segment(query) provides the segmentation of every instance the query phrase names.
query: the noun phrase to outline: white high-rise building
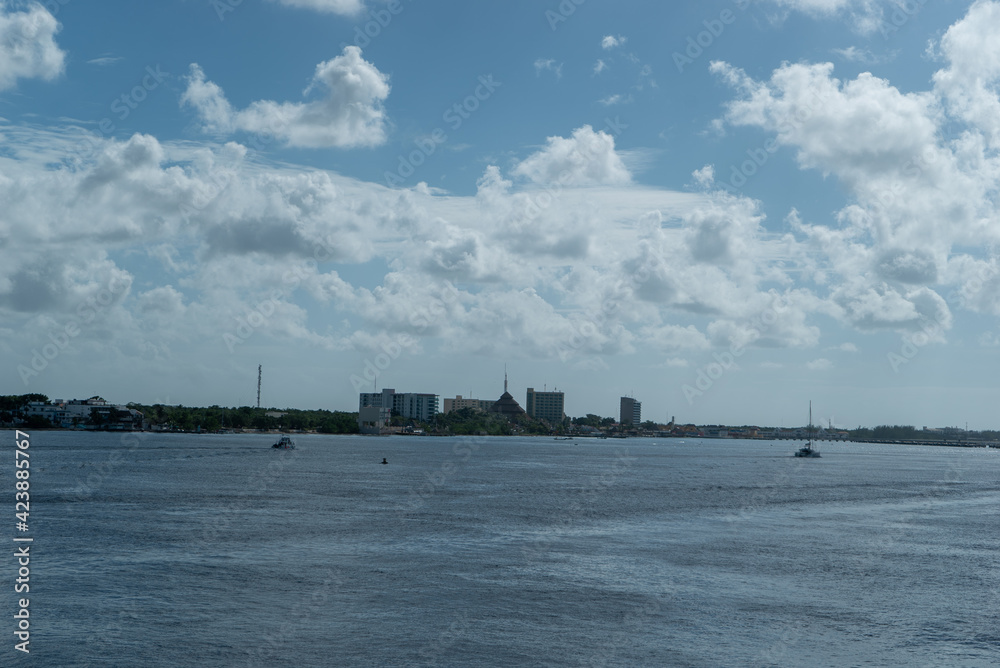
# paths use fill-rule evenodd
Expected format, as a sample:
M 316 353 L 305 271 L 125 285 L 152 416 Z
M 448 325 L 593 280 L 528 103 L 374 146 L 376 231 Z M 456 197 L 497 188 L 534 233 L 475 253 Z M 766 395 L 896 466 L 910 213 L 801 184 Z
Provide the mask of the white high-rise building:
M 379 393 L 361 393 L 359 397 L 359 410 L 368 407 L 389 408 L 394 415 L 429 423 L 439 411 L 439 396 L 432 394 L 410 393 L 397 393 L 391 388 L 385 388 Z

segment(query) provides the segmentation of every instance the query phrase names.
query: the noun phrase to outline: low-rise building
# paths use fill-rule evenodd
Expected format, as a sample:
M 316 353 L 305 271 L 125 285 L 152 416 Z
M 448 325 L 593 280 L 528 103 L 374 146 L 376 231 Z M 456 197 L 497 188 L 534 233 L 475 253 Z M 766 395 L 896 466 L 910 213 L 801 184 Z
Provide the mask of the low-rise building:
M 143 414 L 139 411 L 123 405 L 114 405 L 97 396 L 84 400 L 55 400 L 48 402 L 29 402 L 24 411 L 25 418 L 34 416 L 46 419 L 54 426 L 64 428 L 125 430 L 143 429 Z
M 463 398 L 462 395 L 458 395 L 454 398 L 447 398 L 443 399 L 442 413 L 448 413 L 466 408 L 471 408 L 478 411 L 489 412 L 495 403 L 495 401 L 467 398 Z
M 391 409 L 385 407 L 371 406 L 367 406 L 359 409 L 358 423 L 361 434 L 370 435 L 377 435 L 388 433 Z

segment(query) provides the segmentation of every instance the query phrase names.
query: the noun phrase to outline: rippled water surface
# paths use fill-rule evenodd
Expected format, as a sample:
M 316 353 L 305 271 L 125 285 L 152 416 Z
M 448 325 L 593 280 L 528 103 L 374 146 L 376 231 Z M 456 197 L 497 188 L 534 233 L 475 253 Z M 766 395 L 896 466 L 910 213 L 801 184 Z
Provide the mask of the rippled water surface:
M 7 646 L 0 651 L 0 665 L 71 666 L 592 666 L 1000 666 L 1000 451 L 824 443 L 819 461 L 792 458 L 796 443 L 727 441 L 379 438 L 299 436 L 295 452 L 272 451 L 273 436 L 125 435 L 34 432 L 31 441 L 32 544 L 30 658 L 12 650 L 13 586 L 3 585 Z M 13 432 L 5 432 L 1 469 L 13 528 Z M 12 584 L 16 566 L 10 557 L 0 562 L 1 577 Z

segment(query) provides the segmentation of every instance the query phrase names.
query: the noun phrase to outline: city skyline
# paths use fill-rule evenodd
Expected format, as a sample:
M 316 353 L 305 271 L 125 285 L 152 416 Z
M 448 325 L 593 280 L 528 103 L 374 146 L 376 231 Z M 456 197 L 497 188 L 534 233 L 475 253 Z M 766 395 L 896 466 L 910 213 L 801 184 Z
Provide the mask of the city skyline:
M 494 399 L 505 362 L 518 398 L 530 387 L 567 388 L 565 414 L 617 415 L 622 395 L 641 399 L 643 419 L 711 424 L 799 424 L 812 398 L 817 418 L 842 427 L 891 423 L 993 429 L 1000 391 L 986 370 L 1000 360 L 1000 264 L 997 260 L 1000 163 L 1000 1 L 901 3 L 890 0 L 712 0 L 696 3 L 503 2 L 422 4 L 404 0 L 128 3 L 112 0 L 97 7 L 77 2 L 0 2 L 0 324 L 1 393 L 88 396 L 151 403 L 253 405 L 258 364 L 263 365 L 263 404 L 352 411 L 359 393 L 383 387 Z
M 358 393 L 357 408 L 343 407 L 330 407 L 314 409 L 288 405 L 262 403 L 258 410 L 326 410 L 334 412 L 357 413 L 363 417 L 365 409 L 382 408 L 394 414 L 424 422 L 429 420 L 424 403 L 429 399 L 436 408 L 431 412 L 439 414 L 470 408 L 489 413 L 499 400 L 459 395 L 451 397 L 431 392 L 400 392 L 393 388 L 384 388 L 377 393 Z M 668 419 L 658 420 L 642 415 L 641 402 L 637 397 L 619 397 L 618 413 L 611 414 L 587 410 L 578 414 L 563 413 L 564 418 L 571 420 L 596 415 L 603 419 L 610 418 L 623 425 L 637 425 L 642 423 L 713 426 L 774 428 L 779 429 L 796 429 L 808 426 L 808 420 L 799 423 L 794 420 L 788 423 L 769 423 L 761 421 L 737 422 L 718 421 L 710 422 L 695 422 L 672 415 Z M 998 431 L 1000 427 L 971 428 L 967 425 L 891 424 L 885 421 L 876 423 L 855 425 L 833 424 L 832 418 L 813 417 L 813 425 L 818 428 L 848 431 L 855 428 L 870 429 L 877 427 L 912 427 L 919 430 Z M 62 404 L 83 404 L 97 400 L 102 405 L 124 407 L 128 404 L 141 404 L 141 402 L 107 400 L 98 394 L 87 398 L 62 396 L 48 397 L 48 403 L 54 406 Z M 199 406 L 190 404 L 175 403 L 163 405 L 188 408 L 221 408 L 225 409 L 254 408 L 247 405 L 208 404 Z M 631 412 L 631 422 L 620 419 L 626 405 Z M 522 413 L 528 417 L 541 417 L 552 423 L 552 418 L 532 414 L 522 409 Z M 526 388 L 525 404 L 529 402 L 532 388 Z M 563 389 L 547 393 L 559 395 L 562 403 Z M 409 401 L 409 406 L 400 405 L 399 401 Z M 390 396 L 389 403 L 385 403 L 385 396 Z M 414 407 L 413 398 L 420 402 Z M 514 402 L 520 406 L 515 397 Z

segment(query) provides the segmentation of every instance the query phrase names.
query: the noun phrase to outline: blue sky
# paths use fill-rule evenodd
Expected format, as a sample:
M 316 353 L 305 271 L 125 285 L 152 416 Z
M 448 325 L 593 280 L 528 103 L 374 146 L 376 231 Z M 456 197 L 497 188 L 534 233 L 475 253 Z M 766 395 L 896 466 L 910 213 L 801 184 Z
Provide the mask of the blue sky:
M 526 387 L 564 389 L 568 414 L 616 415 L 620 395 L 636 395 L 650 420 L 771 425 L 803 423 L 810 397 L 821 420 L 843 427 L 889 423 L 996 428 L 999 393 L 990 373 L 1000 351 L 1000 271 L 995 258 L 1000 136 L 1000 2 L 979 0 L 720 0 L 694 3 L 513 1 L 482 3 L 364 0 L 177 0 L 147 3 L 0 2 L 0 345 L 5 392 L 193 405 L 254 403 L 257 364 L 264 365 L 263 404 L 353 411 L 377 368 L 379 387 L 496 399 L 506 363 L 516 398 Z

